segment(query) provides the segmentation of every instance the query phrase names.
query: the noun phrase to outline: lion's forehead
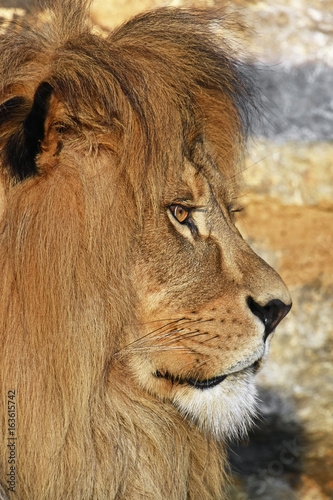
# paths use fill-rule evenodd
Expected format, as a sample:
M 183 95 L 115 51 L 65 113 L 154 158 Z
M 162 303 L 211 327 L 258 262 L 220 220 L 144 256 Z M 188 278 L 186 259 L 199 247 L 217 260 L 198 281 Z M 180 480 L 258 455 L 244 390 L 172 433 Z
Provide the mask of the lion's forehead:
M 164 192 L 164 198 L 166 202 L 184 201 L 192 203 L 199 207 L 205 207 L 208 213 L 213 208 L 216 203 L 222 208 L 226 208 L 231 199 L 234 198 L 239 189 L 237 184 L 233 180 L 234 176 L 226 176 L 217 164 L 213 163 L 209 158 L 202 158 L 199 164 L 185 158 L 181 167 L 178 172 L 171 172 L 167 180 Z

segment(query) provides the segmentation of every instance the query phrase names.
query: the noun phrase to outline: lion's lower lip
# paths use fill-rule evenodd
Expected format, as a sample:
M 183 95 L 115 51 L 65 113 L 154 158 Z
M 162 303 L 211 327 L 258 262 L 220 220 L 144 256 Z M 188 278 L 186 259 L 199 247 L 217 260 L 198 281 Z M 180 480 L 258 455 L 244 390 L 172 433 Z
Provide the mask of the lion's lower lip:
M 198 389 L 202 390 L 206 389 L 211 388 L 221 383 L 228 375 L 222 375 L 208 379 L 204 380 L 200 380 L 193 378 L 185 378 L 178 376 L 173 375 L 168 372 L 162 374 L 159 370 L 154 375 L 158 378 L 163 378 L 168 380 L 175 384 L 186 384 Z
M 252 369 L 254 374 L 259 368 L 261 359 L 256 361 L 251 365 L 237 371 L 214 377 L 209 379 L 201 380 L 193 378 L 188 378 L 177 376 L 172 374 L 167 371 L 163 373 L 157 370 L 153 375 L 158 378 L 163 378 L 170 381 L 173 384 L 189 385 L 197 389 L 203 390 L 208 389 L 214 387 L 218 385 L 222 382 L 229 376 L 235 375 L 250 369 Z
M 188 379 L 187 378 L 186 383 L 198 389 L 204 390 L 205 389 L 211 388 L 221 383 L 228 375 L 221 375 L 207 380 L 201 381 L 194 379 Z

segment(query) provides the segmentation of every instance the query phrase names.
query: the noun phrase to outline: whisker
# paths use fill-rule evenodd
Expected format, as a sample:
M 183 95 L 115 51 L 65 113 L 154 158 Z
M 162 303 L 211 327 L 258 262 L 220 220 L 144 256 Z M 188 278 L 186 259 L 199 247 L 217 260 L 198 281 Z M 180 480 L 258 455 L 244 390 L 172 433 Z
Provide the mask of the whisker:
M 201 324 L 212 321 L 212 319 L 202 320 L 204 319 L 191 319 L 184 317 L 173 320 L 167 320 L 169 322 L 129 343 L 117 351 L 114 355 L 118 355 L 120 352 L 133 350 L 142 346 L 143 349 L 148 348 L 143 344 L 147 344 L 151 342 L 159 342 L 159 345 L 155 346 L 148 346 L 155 348 L 161 348 L 162 346 L 166 346 L 181 339 L 194 337 L 198 335 L 204 335 L 207 333 L 200 333 L 198 329 L 192 330 L 191 331 L 190 326 L 196 324 Z M 168 338 L 169 339 L 177 334 L 177 338 L 173 339 L 167 345 L 163 340 Z M 153 323 L 162 320 L 155 320 L 145 324 Z M 177 325 L 177 329 L 174 329 L 175 325 Z M 159 333 L 159 335 L 155 334 Z
M 189 351 L 189 349 L 185 347 L 181 346 L 173 346 L 169 347 L 159 346 L 155 345 L 155 346 L 136 347 L 128 350 L 121 351 L 121 353 L 126 352 L 141 351 L 158 350 L 159 352 L 162 351 L 178 350 L 185 351 Z M 120 354 L 119 350 L 116 354 Z
M 157 329 L 147 333 L 147 334 L 131 342 L 125 346 L 120 349 L 117 353 L 126 348 L 132 345 L 140 342 L 162 329 L 163 329 L 170 325 L 178 322 L 184 319 L 185 318 L 182 318 L 178 320 L 171 321 L 165 325 Z
M 178 322 L 183 320 L 187 318 L 183 317 L 182 318 L 176 319 L 169 318 L 167 319 L 159 319 L 148 321 L 149 322 L 138 323 L 136 324 L 143 326 L 148 325 L 159 322 L 168 322 L 166 325 Z
M 197 369 L 199 367 L 201 367 L 206 364 L 213 359 L 211 356 L 209 357 L 204 360 L 203 360 L 196 365 Z
M 188 334 L 184 334 L 183 337 L 186 337 L 186 339 L 190 338 L 191 339 L 195 337 L 206 335 L 210 335 L 209 334 L 208 332 L 199 332 L 199 330 L 197 330 Z
M 219 335 L 214 335 L 214 336 L 203 341 L 204 342 L 210 341 L 215 339 L 219 338 Z

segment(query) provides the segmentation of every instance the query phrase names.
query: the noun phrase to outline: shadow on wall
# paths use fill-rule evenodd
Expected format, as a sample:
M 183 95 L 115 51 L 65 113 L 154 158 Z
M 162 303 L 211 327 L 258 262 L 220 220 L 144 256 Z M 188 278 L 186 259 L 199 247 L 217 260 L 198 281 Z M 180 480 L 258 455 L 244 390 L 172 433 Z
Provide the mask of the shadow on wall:
M 256 134 L 277 141 L 333 141 L 333 111 L 332 88 L 333 68 L 322 63 L 314 64 L 291 67 L 282 65 L 272 66 L 258 65 L 257 83 L 263 106 L 268 118 L 268 124 L 266 120 L 257 127 Z
M 230 500 L 293 500 L 297 498 L 295 491 L 300 483 L 303 469 L 303 456 L 306 446 L 302 428 L 297 420 L 292 403 L 289 399 L 285 399 L 273 391 L 265 389 L 259 389 L 259 395 L 260 403 L 258 416 L 255 422 L 255 426 L 250 433 L 247 441 L 231 445 L 229 451 L 229 459 L 235 484 L 231 488 L 229 495 Z

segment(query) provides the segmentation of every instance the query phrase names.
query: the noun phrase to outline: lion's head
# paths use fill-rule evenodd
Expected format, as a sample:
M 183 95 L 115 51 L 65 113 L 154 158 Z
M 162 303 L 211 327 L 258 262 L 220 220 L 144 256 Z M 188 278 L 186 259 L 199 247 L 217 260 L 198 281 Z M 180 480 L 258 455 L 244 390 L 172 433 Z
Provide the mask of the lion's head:
M 229 178 L 221 171 L 204 144 L 199 144 L 198 156 L 184 160 L 181 170 L 166 181 L 159 215 L 156 221 L 146 217 L 141 244 L 138 248 L 134 274 L 139 307 L 138 311 L 139 323 L 133 340 L 124 348 L 138 383 L 158 397 L 170 399 L 184 415 L 194 419 L 203 428 L 215 432 L 217 436 L 228 436 L 246 428 L 254 410 L 255 394 L 253 378 L 267 354 L 271 334 L 290 308 L 289 294 L 278 275 L 250 249 L 235 226 L 234 215 L 238 205 Z
M 206 463 L 202 443 L 196 452 L 188 433 L 200 440 L 234 435 L 246 428 L 256 406 L 253 377 L 267 354 L 271 334 L 290 308 L 290 296 L 279 276 L 249 248 L 234 224 L 238 205 L 241 150 L 252 100 L 251 84 L 230 54 L 224 36 L 214 40 L 220 18 L 202 11 L 163 9 L 139 16 L 104 38 L 91 33 L 79 2 L 64 1 L 32 27 L 23 23 L 4 27 L 0 38 L 2 87 L 0 114 L 1 176 L 4 199 L 0 234 L 1 312 L 1 386 L 5 404 L 8 390 L 18 390 L 20 414 L 20 498 L 73 498 L 137 498 L 133 492 L 139 483 L 145 498 L 162 498 L 163 483 L 144 481 L 138 471 L 160 447 L 160 463 L 179 473 L 179 460 L 195 463 L 195 478 L 201 478 Z M 171 498 L 182 498 L 192 469 L 189 464 L 181 485 Z M 149 497 L 147 487 L 161 491 Z M 3 412 L 2 425 L 6 436 L 6 418 Z M 210 481 L 200 479 L 201 489 Z M 202 492 L 206 499 L 211 486 Z M 144 428 L 149 419 L 150 433 Z

